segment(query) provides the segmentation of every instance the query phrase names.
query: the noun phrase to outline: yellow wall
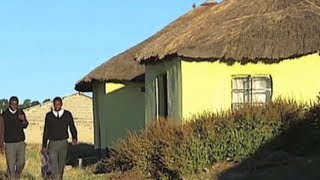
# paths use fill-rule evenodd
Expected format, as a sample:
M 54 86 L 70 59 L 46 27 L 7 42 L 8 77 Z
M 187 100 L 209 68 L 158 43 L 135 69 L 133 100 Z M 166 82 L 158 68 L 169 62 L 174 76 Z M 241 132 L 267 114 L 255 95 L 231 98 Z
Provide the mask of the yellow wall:
M 183 107 L 183 117 L 187 119 L 190 115 L 199 113 L 205 111 L 212 111 L 231 108 L 231 85 L 232 75 L 243 74 L 248 74 L 252 75 L 259 74 L 267 74 L 272 76 L 273 82 L 273 99 L 278 97 L 289 98 L 293 98 L 301 102 L 313 101 L 320 91 L 320 58 L 319 54 L 313 54 L 296 59 L 283 61 L 277 64 L 250 64 L 244 65 L 236 64 L 229 66 L 223 63 L 213 62 L 190 62 L 182 61 L 182 91 L 183 95 L 182 99 Z
M 100 146 L 103 148 L 112 146 L 113 143 L 126 136 L 128 131 L 137 131 L 145 127 L 145 121 L 144 114 L 145 116 L 144 96 L 144 92 L 141 92 L 141 88 L 144 87 L 144 83 L 115 84 L 117 83 L 100 83 L 95 85 L 93 94 L 94 98 L 94 109 L 96 129 L 96 135 L 95 133 L 96 141 L 96 149 Z M 97 141 L 100 138 L 101 143 L 97 142 Z

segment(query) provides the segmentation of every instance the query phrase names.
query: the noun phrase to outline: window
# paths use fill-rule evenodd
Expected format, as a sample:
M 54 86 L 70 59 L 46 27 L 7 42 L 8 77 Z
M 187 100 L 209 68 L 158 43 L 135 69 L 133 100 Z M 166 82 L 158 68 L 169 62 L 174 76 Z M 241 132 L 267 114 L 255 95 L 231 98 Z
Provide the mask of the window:
M 247 75 L 242 75 L 240 76 L 233 76 L 232 81 L 232 106 L 235 107 L 240 106 L 246 103 L 250 103 L 254 104 L 270 102 L 272 98 L 272 80 L 271 76 L 265 75 L 259 75 L 255 76 Z
M 145 93 L 145 87 L 144 86 L 140 88 L 140 91 L 143 93 Z

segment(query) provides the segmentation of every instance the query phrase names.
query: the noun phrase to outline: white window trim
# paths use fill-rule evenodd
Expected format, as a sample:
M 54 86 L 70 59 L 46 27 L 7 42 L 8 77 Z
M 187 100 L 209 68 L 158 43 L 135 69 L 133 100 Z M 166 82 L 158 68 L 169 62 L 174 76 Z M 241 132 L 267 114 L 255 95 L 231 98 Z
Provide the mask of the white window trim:
M 254 104 L 258 102 L 253 102 L 253 100 L 252 98 L 254 94 L 259 94 L 256 92 L 263 91 L 265 92 L 262 94 L 269 92 L 269 99 L 266 99 L 266 102 L 263 103 L 265 103 L 269 102 L 272 100 L 273 90 L 273 84 L 272 77 L 271 75 L 263 74 L 253 74 L 255 75 L 247 74 L 241 74 L 237 75 L 232 75 L 231 84 L 231 103 L 232 107 L 235 107 L 240 106 L 246 104 Z M 253 86 L 253 79 L 256 78 L 267 78 L 270 82 L 270 87 L 262 89 L 253 89 L 252 84 Z M 237 79 L 245 79 L 246 77 L 249 81 L 249 85 L 246 89 L 244 85 L 242 86 L 245 88 L 241 89 L 234 89 L 234 80 Z M 238 91 L 239 92 L 243 92 L 244 95 L 243 100 L 244 102 L 241 103 L 235 103 L 233 97 L 234 97 L 234 93 Z M 245 94 L 246 90 L 249 95 L 247 102 L 245 102 L 246 101 Z

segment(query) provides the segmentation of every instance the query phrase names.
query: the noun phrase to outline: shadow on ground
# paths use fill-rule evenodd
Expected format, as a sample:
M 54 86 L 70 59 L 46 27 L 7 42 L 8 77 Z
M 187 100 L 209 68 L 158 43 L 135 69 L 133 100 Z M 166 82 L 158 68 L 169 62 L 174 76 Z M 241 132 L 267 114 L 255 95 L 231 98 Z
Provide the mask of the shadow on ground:
M 28 174 L 23 174 L 23 175 L 21 179 L 26 180 L 36 180 L 36 178 L 30 174 L 26 173 Z M 7 175 L 6 172 L 0 171 L 0 180 L 6 180 L 7 179 Z
M 87 166 L 92 164 L 96 162 L 99 158 L 99 153 L 96 149 L 95 151 L 94 145 L 90 144 L 81 143 L 77 145 L 73 145 L 69 143 L 68 146 L 67 161 L 67 165 L 78 166 Z
M 262 180 L 305 180 L 320 180 L 320 121 L 319 123 L 320 115 L 320 107 L 316 107 L 311 110 L 306 120 L 300 122 L 294 125 L 289 129 L 280 135 L 276 137 L 268 143 L 264 145 L 249 158 L 235 166 L 226 170 L 218 176 L 218 180 L 232 180 L 236 179 L 255 180 L 257 179 Z

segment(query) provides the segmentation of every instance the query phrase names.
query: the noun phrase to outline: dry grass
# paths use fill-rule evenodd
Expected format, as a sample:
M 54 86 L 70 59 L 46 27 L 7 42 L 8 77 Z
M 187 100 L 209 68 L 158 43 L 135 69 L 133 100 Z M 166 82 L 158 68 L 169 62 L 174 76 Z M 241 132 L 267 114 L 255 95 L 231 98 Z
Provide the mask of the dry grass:
M 24 170 L 24 176 L 23 174 L 24 179 L 31 180 L 36 179 L 34 180 L 41 179 L 40 162 L 40 156 L 39 152 L 40 146 L 38 145 L 28 145 L 27 148 L 26 162 L 26 166 Z M 100 180 L 111 179 L 104 175 L 97 175 L 93 174 L 89 168 L 87 169 L 80 169 L 68 167 L 66 167 L 65 175 L 64 179 L 69 180 L 81 179 L 82 180 L 93 180 L 91 179 L 98 180 L 102 179 Z M 0 179 L 3 179 L 3 176 L 6 170 L 6 164 L 4 155 L 0 155 Z
M 36 125 L 31 125 L 25 130 L 26 138 L 26 142 L 29 144 L 38 144 L 42 143 L 43 127 L 38 124 L 34 124 Z M 76 123 L 78 132 L 82 132 L 78 134 L 78 139 L 81 140 L 81 143 L 93 143 L 93 128 L 88 126 L 80 125 L 81 124 L 77 125 Z M 72 138 L 68 139 L 71 140 L 71 139 Z M 39 138 L 40 137 L 42 138 Z

